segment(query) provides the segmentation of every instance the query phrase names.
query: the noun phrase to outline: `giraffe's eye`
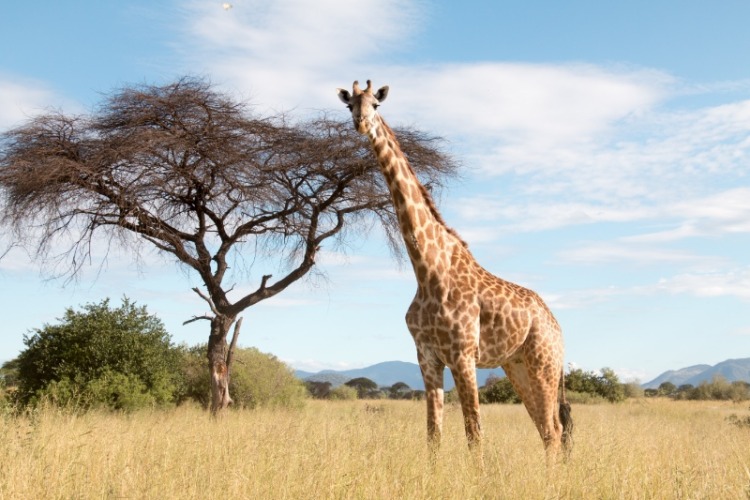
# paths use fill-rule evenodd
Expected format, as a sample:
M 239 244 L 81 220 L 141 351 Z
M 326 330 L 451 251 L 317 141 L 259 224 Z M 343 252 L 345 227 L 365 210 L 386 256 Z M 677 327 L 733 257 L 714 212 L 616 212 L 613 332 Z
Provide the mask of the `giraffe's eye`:
M 373 103 L 373 108 L 376 109 L 379 107 L 379 104 L 375 103 L 374 105 Z

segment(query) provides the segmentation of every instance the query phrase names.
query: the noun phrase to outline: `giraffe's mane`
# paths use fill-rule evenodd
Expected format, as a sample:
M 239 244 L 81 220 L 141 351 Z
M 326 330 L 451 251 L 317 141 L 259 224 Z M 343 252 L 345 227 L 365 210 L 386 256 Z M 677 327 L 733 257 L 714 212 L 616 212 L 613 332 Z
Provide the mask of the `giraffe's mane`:
M 406 163 L 407 167 L 417 181 L 418 187 L 425 201 L 426 206 L 436 221 L 445 228 L 447 232 L 457 238 L 464 247 L 468 249 L 468 245 L 455 230 L 446 223 L 439 212 L 432 196 L 426 188 L 418 179 L 415 172 L 408 159 L 404 153 L 395 134 L 388 124 L 380 116 L 380 121 L 387 135 L 389 135 L 398 151 Z

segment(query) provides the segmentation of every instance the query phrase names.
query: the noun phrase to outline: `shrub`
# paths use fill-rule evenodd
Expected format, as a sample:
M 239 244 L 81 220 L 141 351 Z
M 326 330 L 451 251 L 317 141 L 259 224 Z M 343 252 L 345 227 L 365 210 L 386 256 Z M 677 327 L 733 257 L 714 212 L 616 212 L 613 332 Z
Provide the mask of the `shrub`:
M 624 395 L 626 399 L 633 398 L 640 398 L 645 396 L 645 391 L 637 381 L 634 381 L 623 384 Z
M 614 371 L 608 368 L 602 368 L 599 375 L 593 372 L 585 372 L 580 369 L 572 369 L 565 377 L 565 384 L 566 390 L 570 392 L 585 393 L 598 396 L 612 402 L 624 401 L 625 397 L 625 388 L 619 381 L 617 376 Z
M 342 385 L 333 389 L 329 393 L 329 399 L 334 400 L 355 400 L 358 398 L 358 394 L 357 390 L 353 387 L 345 385 Z
M 264 353 L 255 348 L 236 348 L 230 374 L 230 394 L 236 407 L 247 408 L 282 406 L 283 407 L 293 407 L 302 405 L 307 396 L 307 391 L 303 383 L 295 377 L 292 370 L 273 355 Z M 210 399 L 209 389 L 210 384 L 205 344 L 189 348 L 183 348 L 183 369 L 184 385 L 183 400 L 192 399 L 207 407 Z
M 608 402 L 604 397 L 594 393 L 571 391 L 569 389 L 566 393 L 566 398 L 570 404 L 600 404 Z
M 511 403 L 516 404 L 521 403 L 521 399 L 518 395 L 507 377 L 500 378 L 492 376 L 487 379 L 485 384 L 479 391 L 480 403 Z
M 18 389 L 14 395 L 21 406 L 37 403 L 42 398 L 62 406 L 73 405 L 86 408 L 96 406 L 118 409 L 133 409 L 137 407 L 168 404 L 173 402 L 179 386 L 179 354 L 170 341 L 170 337 L 157 317 L 148 314 L 145 307 L 138 307 L 127 298 L 123 298 L 121 307 L 114 309 L 109 307 L 109 298 L 98 304 L 86 304 L 81 312 L 68 309 L 58 325 L 47 325 L 24 337 L 25 348 L 18 357 Z
M 156 406 L 158 402 L 156 395 L 146 387 L 142 380 L 136 376 L 112 371 L 106 371 L 96 378 L 86 381 L 81 378 L 71 379 L 66 377 L 58 381 L 53 381 L 36 394 L 36 400 L 51 403 L 56 406 L 75 409 L 102 408 L 127 411 Z

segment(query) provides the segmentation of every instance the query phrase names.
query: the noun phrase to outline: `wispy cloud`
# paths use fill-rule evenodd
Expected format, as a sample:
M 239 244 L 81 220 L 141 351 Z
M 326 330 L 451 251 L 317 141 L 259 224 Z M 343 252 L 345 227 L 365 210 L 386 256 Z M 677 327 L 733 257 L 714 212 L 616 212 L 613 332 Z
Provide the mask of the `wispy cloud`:
M 419 3 L 390 0 L 353 4 L 336 0 L 309 2 L 294 0 L 267 2 L 256 0 L 239 0 L 233 3 L 233 9 L 226 11 L 209 2 L 193 1 L 188 3 L 186 11 L 187 32 L 182 47 L 184 57 L 201 71 L 206 71 L 218 80 L 251 96 L 257 105 L 272 109 L 313 108 L 329 108 L 336 102 L 335 87 L 350 84 L 354 78 L 366 79 L 384 58 L 377 54 L 399 52 L 401 44 L 408 43 L 408 32 L 421 24 L 422 10 Z
M 674 294 L 688 294 L 700 297 L 715 297 L 730 296 L 737 297 L 743 300 L 750 300 L 750 268 L 740 268 L 720 272 L 704 273 L 687 273 L 660 280 L 654 287 L 656 291 Z
M 678 249 L 671 249 L 648 246 L 635 246 L 606 242 L 592 244 L 561 252 L 560 256 L 563 261 L 582 264 L 597 264 L 629 261 L 643 264 L 668 263 L 672 264 L 679 263 L 704 263 L 715 260 Z
M 573 290 L 562 293 L 556 293 L 544 294 L 544 299 L 553 310 L 579 309 L 591 307 L 592 304 L 607 302 L 622 297 L 669 295 L 686 295 L 705 298 L 730 297 L 738 298 L 744 301 L 750 301 L 750 268 L 736 268 L 705 272 L 681 273 L 668 277 L 662 278 L 655 282 L 629 286 L 613 286 Z
M 27 79 L 4 76 L 0 75 L 0 131 L 19 125 L 55 102 L 55 96 L 51 89 L 43 83 Z

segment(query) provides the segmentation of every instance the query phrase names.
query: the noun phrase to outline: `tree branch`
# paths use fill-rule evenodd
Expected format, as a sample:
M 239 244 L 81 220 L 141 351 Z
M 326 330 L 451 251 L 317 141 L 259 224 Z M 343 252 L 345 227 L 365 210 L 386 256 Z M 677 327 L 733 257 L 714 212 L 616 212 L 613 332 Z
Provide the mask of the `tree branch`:
M 230 371 L 234 356 L 234 353 L 236 345 L 243 319 L 244 318 L 240 317 L 236 321 L 232 339 L 227 353 L 226 361 L 227 371 L 231 373 Z
M 190 319 L 183 322 L 183 326 L 193 322 L 200 320 L 208 320 L 210 321 L 214 319 L 210 316 L 206 315 L 203 315 L 199 316 L 194 316 Z
M 220 314 L 216 307 L 214 303 L 208 296 L 203 293 L 196 287 L 195 287 L 191 289 L 208 303 L 213 313 L 217 316 L 221 315 Z

